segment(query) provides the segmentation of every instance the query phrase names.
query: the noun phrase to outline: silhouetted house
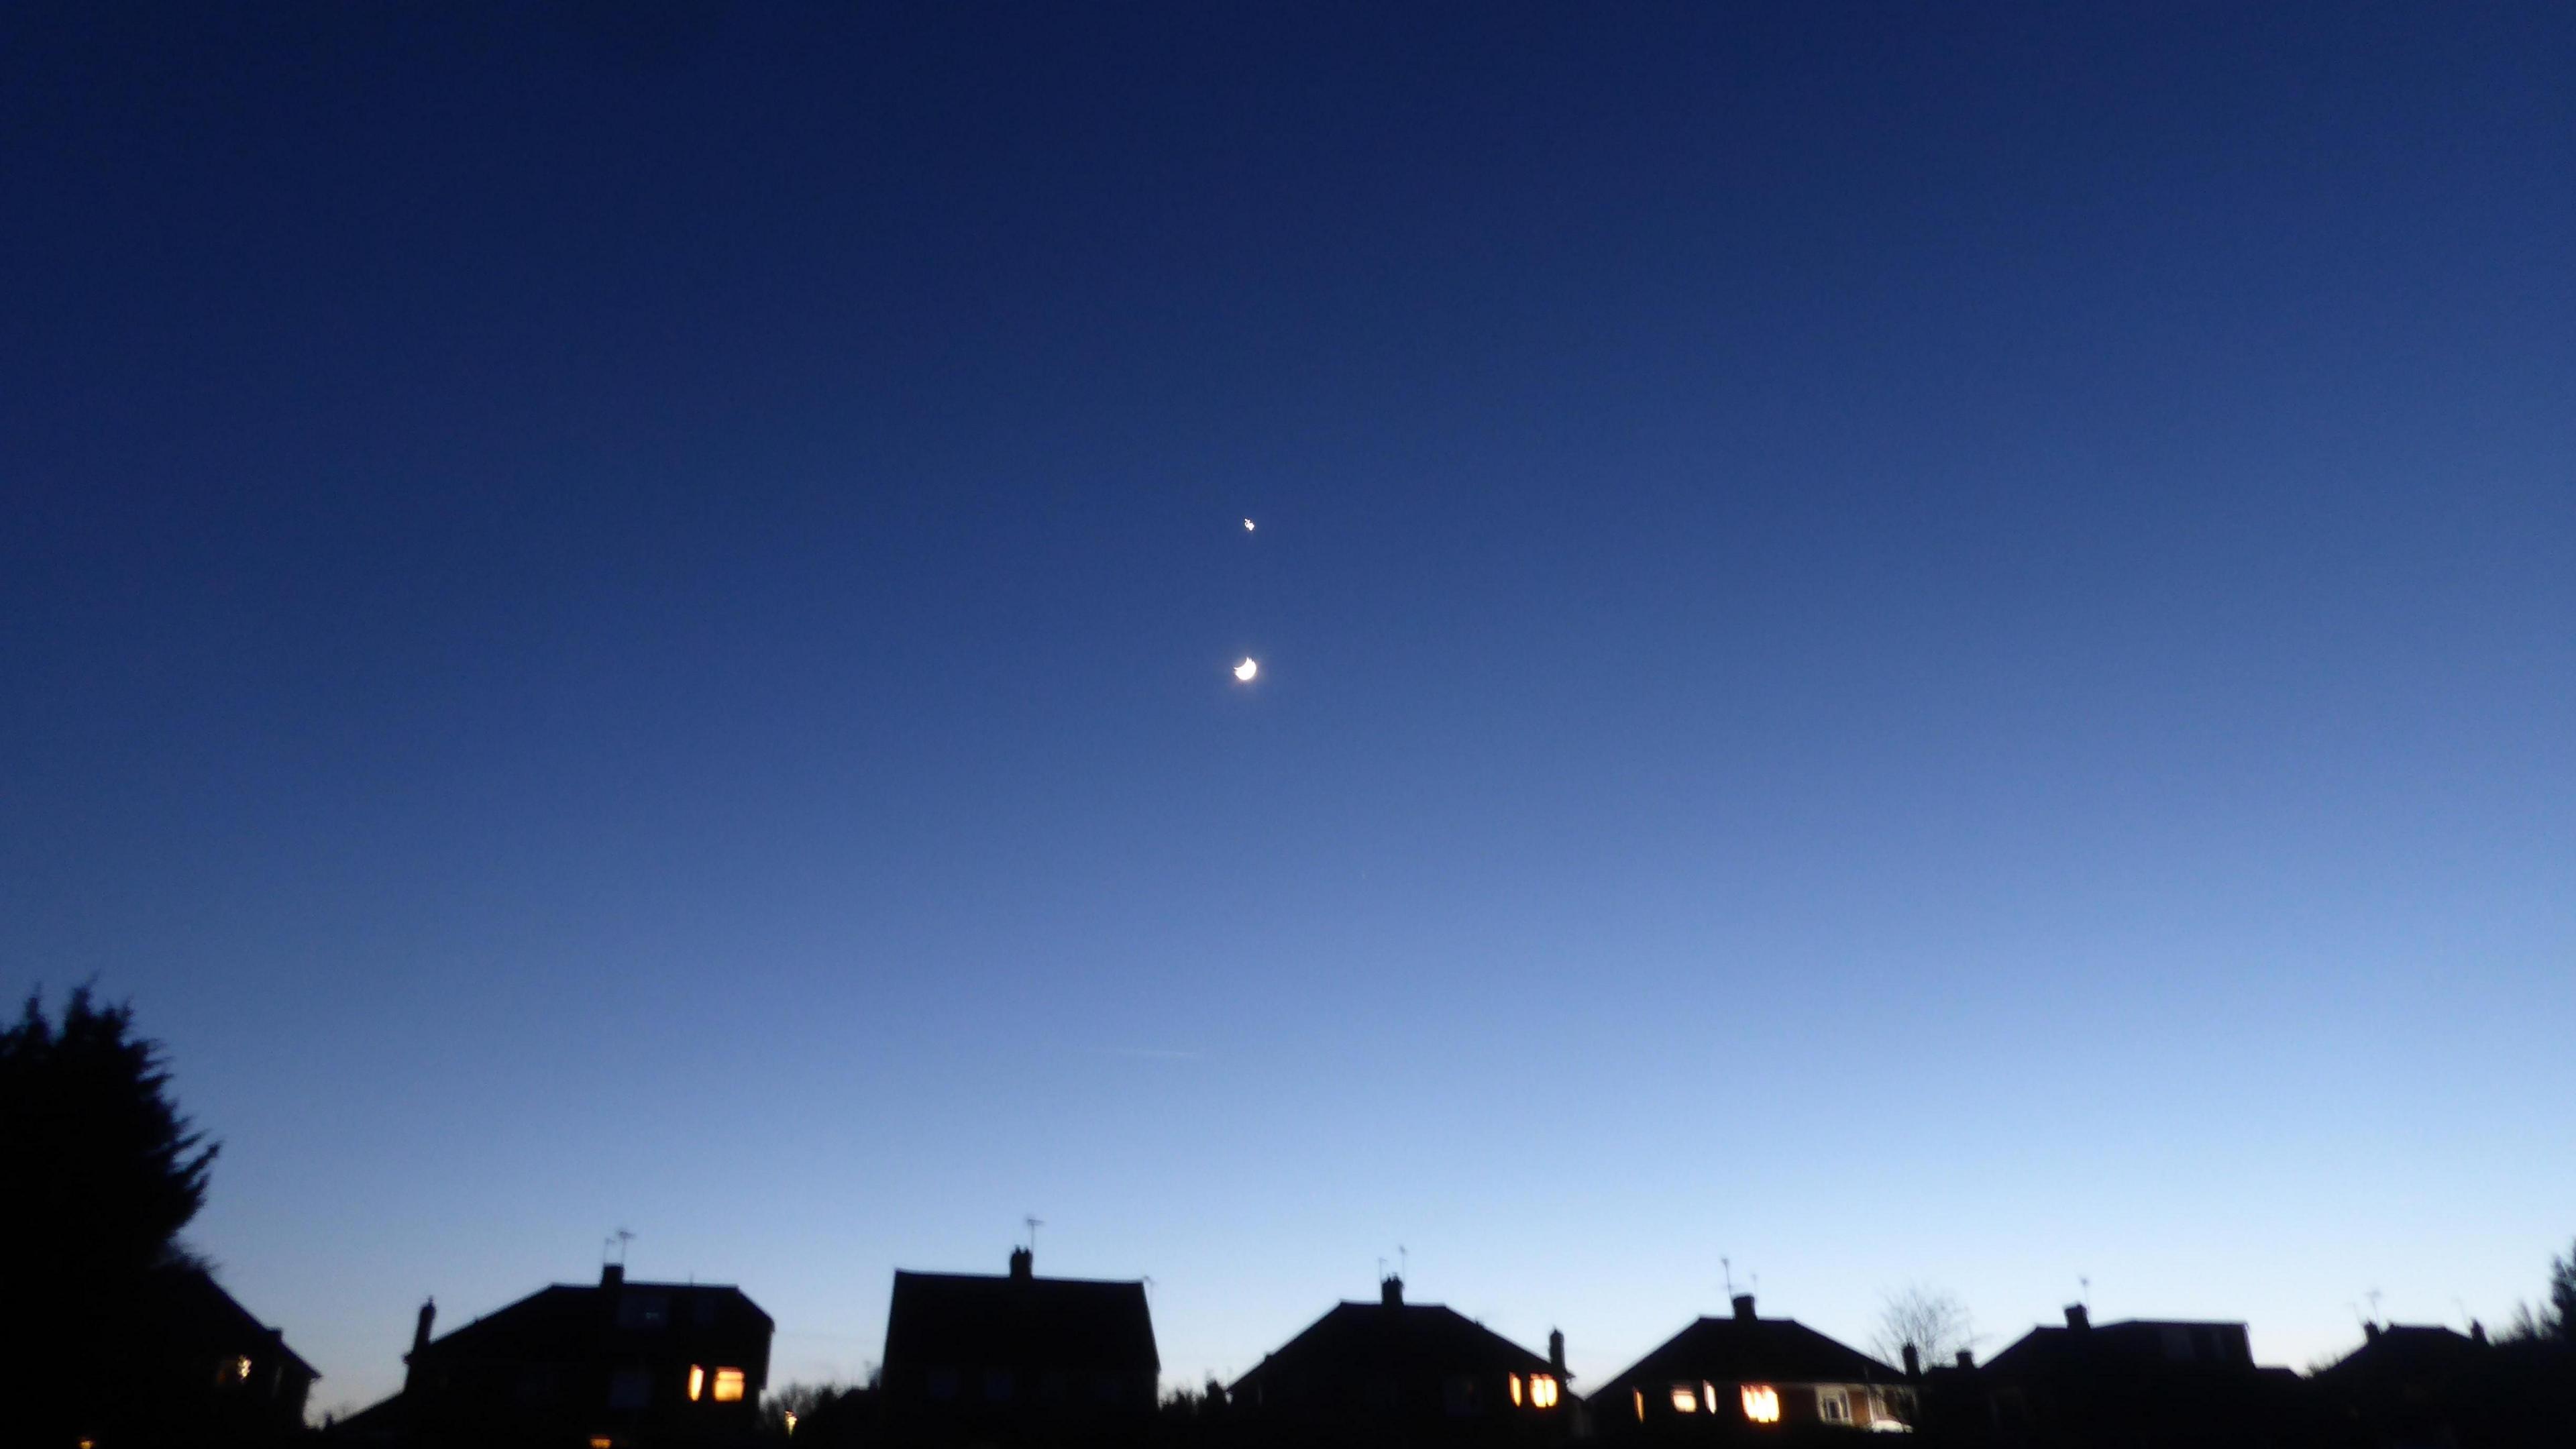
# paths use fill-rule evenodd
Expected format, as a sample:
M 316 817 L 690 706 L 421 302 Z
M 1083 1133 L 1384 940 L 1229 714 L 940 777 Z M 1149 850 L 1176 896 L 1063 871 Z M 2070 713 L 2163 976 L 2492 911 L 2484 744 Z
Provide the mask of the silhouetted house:
M 1790 1319 L 1759 1319 L 1751 1294 L 1734 1297 L 1732 1317 L 1699 1319 L 1588 1396 L 1590 1418 L 1599 1437 L 1666 1441 L 1754 1441 L 1786 1435 L 1804 1437 L 1895 1426 L 1905 1388 L 1901 1372 Z
M 877 1406 L 891 1443 L 906 1445 L 988 1444 L 997 1446 L 1131 1443 L 1145 1433 L 1156 1419 L 1160 1362 L 1142 1282 L 1036 1278 L 1030 1249 L 1014 1249 L 1006 1276 L 895 1272 Z
M 751 1438 L 767 1371 L 773 1324 L 769 1316 L 735 1286 L 626 1282 L 622 1266 L 607 1265 L 597 1286 L 554 1285 L 434 1339 L 435 1304 L 420 1309 L 403 1391 L 338 1427 L 352 1441 L 412 1446 L 496 1445 L 618 1449 L 731 1444 Z
M 264 1445 L 301 1432 L 307 1396 L 319 1374 L 287 1346 L 280 1330 L 263 1325 L 199 1266 L 175 1265 L 153 1270 L 137 1287 L 132 1316 L 115 1332 L 114 1351 L 122 1367 L 116 1391 L 81 1432 L 103 1444 L 173 1442 L 207 1445 Z
M 2367 1324 L 2363 1344 L 2310 1380 L 2345 1443 L 2364 1449 L 2513 1449 L 2528 1445 L 2576 1442 L 2576 1351 L 2550 1343 L 2493 1344 L 2475 1324 L 2468 1336 L 2440 1327 Z
M 1561 1335 L 1551 1334 L 1551 1355 L 1543 1358 L 1443 1306 L 1404 1303 L 1401 1278 L 1387 1277 L 1377 1303 L 1341 1302 L 1239 1379 L 1226 1395 L 1234 1430 L 1245 1443 L 1385 1445 L 1555 1444 L 1570 1436 L 1576 1406 L 1567 1384 Z
M 1945 1423 L 1932 1426 L 1959 1435 L 1983 1427 L 1998 1445 L 2246 1446 L 2315 1443 L 2322 1427 L 2304 1383 L 2288 1369 L 2259 1367 L 2253 1360 L 2245 1324 L 2224 1322 L 2130 1321 L 2094 1326 L 2085 1307 L 2073 1305 L 2064 1327 L 2039 1326 L 1974 1371 L 1986 1411 L 1984 1425 Z

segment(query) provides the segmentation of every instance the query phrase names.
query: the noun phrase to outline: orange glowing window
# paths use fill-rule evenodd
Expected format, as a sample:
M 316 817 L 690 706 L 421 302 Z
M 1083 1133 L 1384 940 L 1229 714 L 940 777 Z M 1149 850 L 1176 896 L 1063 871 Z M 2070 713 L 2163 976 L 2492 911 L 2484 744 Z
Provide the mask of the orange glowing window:
M 704 1386 L 705 1372 L 702 1366 L 692 1365 L 689 1370 L 686 1395 L 690 1401 L 695 1402 L 701 1398 Z
M 1508 1375 L 1509 1396 L 1513 1405 L 1517 1407 L 1523 1403 L 1523 1386 L 1521 1377 L 1517 1374 Z
M 715 1370 L 712 1397 L 715 1402 L 739 1402 L 745 1397 L 745 1373 L 737 1368 L 720 1367 Z
M 243 1381 L 247 1381 L 251 1374 L 253 1366 L 252 1360 L 248 1355 L 237 1356 L 234 1366 L 236 1379 Z
M 1670 1388 L 1669 1399 L 1672 1409 L 1678 1413 L 1696 1413 L 1699 1408 L 1699 1393 L 1697 1387 L 1689 1384 L 1676 1384 Z
M 588 1440 L 590 1449 L 614 1449 L 614 1440 L 606 1436 L 593 1436 Z
M 1632 1391 L 1636 1417 L 1641 1423 L 1645 1418 L 1644 1401 L 1642 1389 Z
M 1746 1418 L 1752 1422 L 1766 1424 L 1779 1422 L 1781 1416 L 1779 1396 L 1776 1389 L 1767 1385 L 1743 1385 L 1740 1391 L 1742 1410 Z
M 1553 1375 L 1537 1374 L 1530 1377 L 1530 1401 L 1534 1408 L 1547 1409 L 1555 1407 L 1559 1401 L 1558 1384 Z

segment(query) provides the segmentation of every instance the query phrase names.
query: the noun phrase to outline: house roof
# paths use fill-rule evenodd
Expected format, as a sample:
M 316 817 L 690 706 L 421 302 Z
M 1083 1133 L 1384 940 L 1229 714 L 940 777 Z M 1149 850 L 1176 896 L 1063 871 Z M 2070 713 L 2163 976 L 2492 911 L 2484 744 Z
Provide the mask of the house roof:
M 256 1345 L 274 1347 L 296 1370 L 309 1379 L 319 1379 L 319 1372 L 285 1345 L 284 1337 L 259 1321 L 201 1268 L 187 1267 L 156 1274 L 159 1316 L 167 1331 L 192 1341 L 221 1346 L 223 1352 L 240 1352 Z
M 1702 1317 L 1595 1391 L 1593 1395 L 1651 1385 L 1698 1381 L 1812 1383 L 1898 1382 L 1901 1372 L 1793 1320 L 1746 1316 Z
M 1341 1302 L 1236 1381 L 1235 1391 L 1280 1373 L 1352 1377 L 1392 1371 L 1399 1376 L 1552 1372 L 1549 1361 L 1442 1305 Z
M 2488 1346 L 2442 1326 L 2390 1325 L 2377 1327 L 2358 1348 L 2314 1375 L 2320 1380 L 2333 1381 L 2385 1374 L 2408 1375 L 2452 1372 L 2477 1361 Z
M 644 1295 L 663 1295 L 669 1307 L 669 1324 L 681 1328 L 750 1328 L 766 1336 L 773 1326 L 769 1315 L 733 1285 L 630 1282 L 595 1285 L 553 1285 L 432 1339 L 425 1351 L 431 1357 L 526 1361 L 585 1355 L 594 1350 L 602 1334 L 618 1327 L 601 1295 L 615 1288 L 627 1302 Z M 702 1318 L 697 1310 L 702 1304 L 709 1311 Z
M 1160 1363 L 1142 1282 L 926 1273 L 898 1270 L 894 1276 L 884 1356 L 889 1371 L 926 1365 L 1041 1367 L 1084 1372 L 1123 1371 L 1159 1373 Z
M 1982 1367 L 1985 1371 L 2003 1374 L 2056 1372 L 2081 1367 L 2106 1367 L 2115 1363 L 2164 1371 L 2179 1367 L 2249 1370 L 2254 1367 L 2250 1355 L 2240 1360 L 2224 1354 L 2225 1348 L 2245 1345 L 2246 1325 L 2240 1322 L 2204 1321 L 2127 1320 L 2082 1327 L 2041 1325 L 1993 1356 Z M 2168 1348 L 2178 1335 L 2191 1351 L 2178 1355 Z M 2205 1355 L 2203 1348 L 2213 1338 L 2219 1346 L 2218 1356 Z

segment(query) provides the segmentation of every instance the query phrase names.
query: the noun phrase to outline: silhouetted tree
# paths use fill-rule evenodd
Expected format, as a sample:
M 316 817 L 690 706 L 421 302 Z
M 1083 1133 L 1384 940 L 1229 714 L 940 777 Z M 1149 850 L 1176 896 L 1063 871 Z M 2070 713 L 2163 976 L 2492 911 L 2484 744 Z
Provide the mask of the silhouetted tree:
M 2506 1341 L 2558 1341 L 2576 1343 L 2576 1248 L 2572 1248 L 2569 1256 L 2552 1259 L 2546 1302 L 2538 1306 L 2520 1302 L 2499 1337 Z
M 1872 1346 L 1883 1362 L 1901 1364 L 1904 1346 L 1913 1345 L 1925 1367 L 1948 1364 L 1958 1351 L 1973 1348 L 1972 1320 L 1965 1306 L 1953 1293 L 1911 1284 L 1903 1290 L 1884 1296 L 1879 1329 Z
M 2558 1338 L 2576 1341 L 2576 1247 L 2571 1247 L 2570 1255 L 2553 1260 L 2550 1287 L 2549 1331 Z
M 0 1031 L 0 1157 L 15 1182 L 0 1198 L 0 1237 L 19 1254 L 40 1253 L 52 1267 L 88 1278 L 132 1275 L 166 1262 L 176 1251 L 176 1236 L 201 1208 L 217 1146 L 205 1145 L 170 1101 L 158 1044 L 132 1035 L 130 1006 L 95 1007 L 84 986 L 71 992 L 58 1029 L 45 1018 L 40 996 L 30 995 L 19 1024 Z
M 28 1442 L 72 1442 L 72 1428 L 110 1420 L 134 1423 L 157 1391 L 137 1381 L 136 1345 L 154 1319 L 155 1290 L 173 1274 L 198 1268 L 176 1237 L 202 1206 L 216 1146 L 206 1144 L 170 1101 L 159 1045 L 134 1035 L 128 1006 L 98 1007 L 84 987 L 71 993 L 58 1025 L 45 1017 L 40 995 L 31 995 L 17 1024 L 0 1030 L 0 1168 L 9 1184 L 0 1194 L 0 1351 L 16 1380 L 41 1390 L 13 1396 L 0 1411 L 0 1440 L 18 1443 L 8 1429 L 28 1431 Z
M 763 1437 L 786 1438 L 799 1427 L 810 1428 L 819 1410 L 825 1410 L 854 1387 L 833 1383 L 792 1383 L 764 1394 L 761 1403 L 759 1426 Z

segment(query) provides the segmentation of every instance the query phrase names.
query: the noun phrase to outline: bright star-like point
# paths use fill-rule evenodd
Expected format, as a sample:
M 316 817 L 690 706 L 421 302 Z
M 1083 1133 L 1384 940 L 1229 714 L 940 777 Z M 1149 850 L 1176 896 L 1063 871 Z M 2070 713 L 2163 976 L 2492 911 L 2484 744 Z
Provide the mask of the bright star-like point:
M 1245 531 L 1250 532 L 1255 530 L 1255 522 L 1247 517 L 1242 520 L 1243 527 Z
M 1248 683 L 1256 677 L 1259 668 L 1257 661 L 1247 656 L 1233 668 L 1233 675 L 1239 681 Z

